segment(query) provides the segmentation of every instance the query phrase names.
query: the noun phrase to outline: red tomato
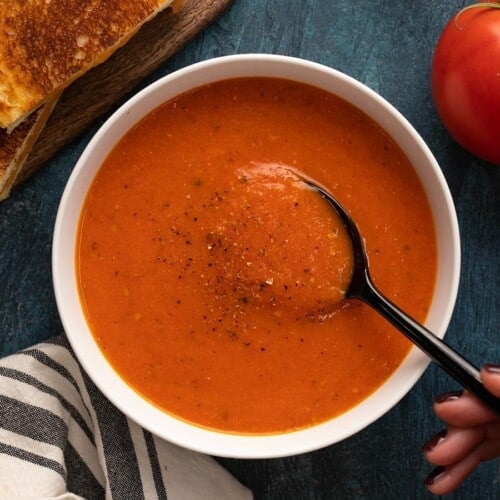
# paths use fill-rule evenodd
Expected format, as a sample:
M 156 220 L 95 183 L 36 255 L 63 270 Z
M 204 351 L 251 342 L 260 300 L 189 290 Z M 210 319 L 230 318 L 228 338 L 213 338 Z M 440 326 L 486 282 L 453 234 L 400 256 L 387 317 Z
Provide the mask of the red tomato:
M 453 17 L 445 28 L 439 40 L 433 57 L 431 73 L 431 84 L 434 101 L 439 115 L 447 129 L 457 142 L 477 156 L 495 164 L 500 164 L 500 1 L 497 8 L 485 6 L 470 8 Z

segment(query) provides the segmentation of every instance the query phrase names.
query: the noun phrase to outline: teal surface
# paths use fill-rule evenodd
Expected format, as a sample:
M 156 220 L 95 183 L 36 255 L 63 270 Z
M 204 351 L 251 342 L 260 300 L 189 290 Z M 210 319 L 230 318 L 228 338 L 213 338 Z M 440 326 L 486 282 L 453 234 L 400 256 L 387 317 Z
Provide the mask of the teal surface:
M 438 119 L 430 96 L 429 73 L 432 50 L 447 19 L 466 3 L 461 1 L 331 0 L 236 0 L 231 8 L 215 23 L 189 44 L 142 85 L 189 64 L 216 56 L 252 52 L 276 53 L 302 57 L 328 65 L 356 78 L 378 92 L 401 111 L 423 137 L 436 157 L 449 184 L 458 214 L 462 246 L 462 266 L 459 296 L 447 337 L 449 343 L 476 364 L 500 361 L 498 290 L 500 251 L 499 206 L 500 168 L 484 163 L 461 149 L 449 136 Z M 253 490 L 257 499 L 408 499 L 431 498 L 421 483 L 431 468 L 423 458 L 420 450 L 425 441 L 443 427 L 430 410 L 433 397 L 441 392 L 457 389 L 457 385 L 436 367 L 431 366 L 414 388 L 396 407 L 371 426 L 350 439 L 322 450 L 290 458 L 267 460 L 219 460 L 239 479 Z M 50 263 L 51 241 L 57 207 L 66 181 L 78 157 L 100 123 L 96 123 L 93 129 L 60 152 L 36 175 L 0 204 L 0 355 L 6 355 L 62 332 L 52 290 Z M 482 465 L 457 492 L 446 497 L 460 499 L 492 499 L 500 497 L 498 461 Z

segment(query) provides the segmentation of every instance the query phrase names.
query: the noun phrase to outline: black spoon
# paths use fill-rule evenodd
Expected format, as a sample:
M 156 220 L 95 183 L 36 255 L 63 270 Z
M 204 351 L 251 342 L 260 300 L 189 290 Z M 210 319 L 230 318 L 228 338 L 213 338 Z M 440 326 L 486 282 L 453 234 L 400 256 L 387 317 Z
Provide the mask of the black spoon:
M 354 266 L 352 280 L 344 297 L 358 299 L 369 305 L 396 327 L 424 352 L 465 388 L 476 396 L 495 412 L 500 415 L 500 399 L 491 394 L 482 384 L 479 370 L 440 339 L 401 310 L 379 292 L 373 283 L 369 273 L 368 261 L 362 238 L 354 221 L 341 204 L 328 192 L 310 180 L 304 179 L 307 184 L 319 193 L 340 216 L 347 229 L 352 241 L 354 257 Z

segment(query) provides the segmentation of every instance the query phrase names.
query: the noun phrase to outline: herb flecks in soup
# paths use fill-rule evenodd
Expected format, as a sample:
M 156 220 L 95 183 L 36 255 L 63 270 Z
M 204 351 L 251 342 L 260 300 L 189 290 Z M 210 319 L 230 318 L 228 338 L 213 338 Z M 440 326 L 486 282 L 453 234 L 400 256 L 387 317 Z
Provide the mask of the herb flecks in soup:
M 351 246 L 339 221 L 317 193 L 305 188 L 300 176 L 311 176 L 331 191 L 353 215 L 365 239 L 374 281 L 392 300 L 423 322 L 432 298 L 436 267 L 436 245 L 432 216 L 423 190 L 407 158 L 387 135 L 363 113 L 331 94 L 302 84 L 276 79 L 250 78 L 218 82 L 181 95 L 149 114 L 117 144 L 99 171 L 89 191 L 81 217 L 77 265 L 81 296 L 90 327 L 101 349 L 123 379 L 153 404 L 188 421 L 229 432 L 260 433 L 281 432 L 314 425 L 340 414 L 363 400 L 391 375 L 409 351 L 409 342 L 366 306 L 353 300 L 338 303 L 349 283 L 352 267 Z

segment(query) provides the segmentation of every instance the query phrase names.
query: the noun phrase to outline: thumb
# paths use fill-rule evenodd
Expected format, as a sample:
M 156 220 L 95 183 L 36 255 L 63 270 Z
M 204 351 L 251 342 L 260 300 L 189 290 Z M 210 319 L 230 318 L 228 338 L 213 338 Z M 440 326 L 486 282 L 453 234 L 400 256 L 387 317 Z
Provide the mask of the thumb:
M 492 364 L 487 364 L 482 367 L 481 372 L 481 379 L 485 388 L 495 396 L 500 397 L 500 365 Z

